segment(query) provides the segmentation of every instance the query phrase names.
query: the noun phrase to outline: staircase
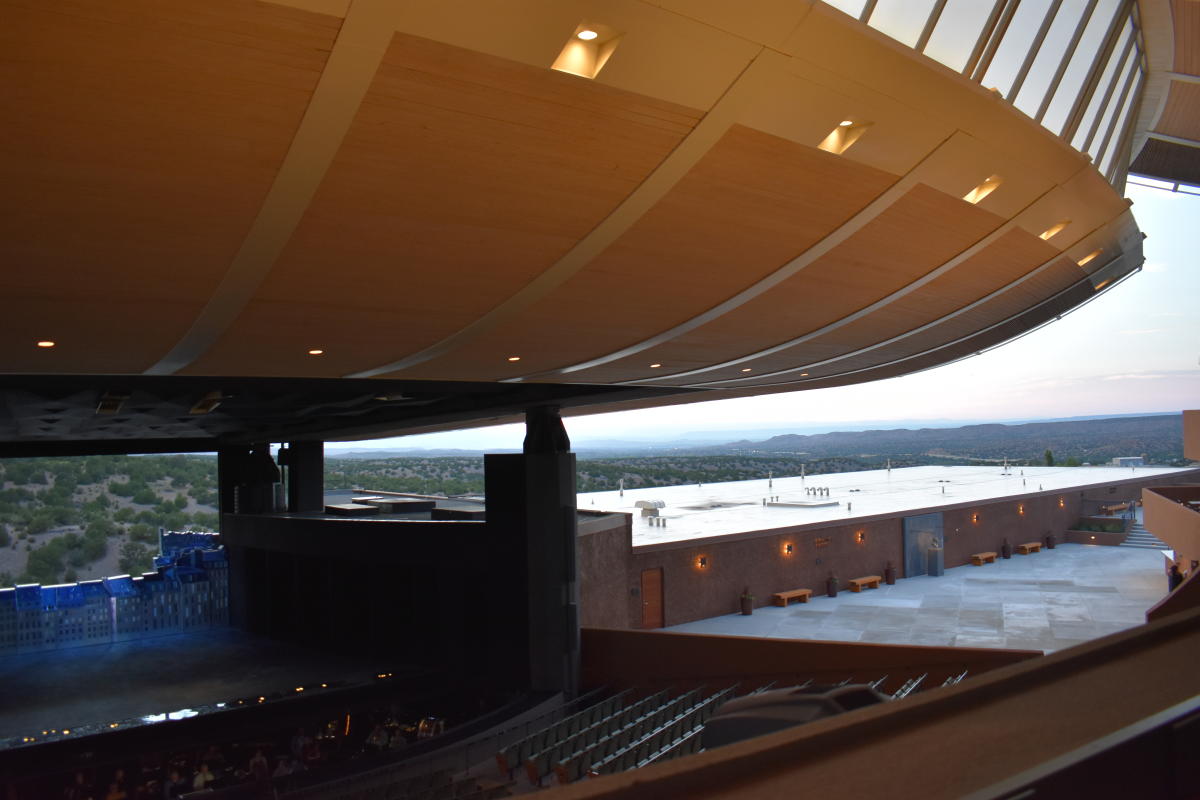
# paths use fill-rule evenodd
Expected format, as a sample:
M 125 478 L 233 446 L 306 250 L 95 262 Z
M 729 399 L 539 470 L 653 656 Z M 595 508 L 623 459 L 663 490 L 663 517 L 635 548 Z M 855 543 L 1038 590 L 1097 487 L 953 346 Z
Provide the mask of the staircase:
M 1171 546 L 1163 542 L 1145 529 L 1140 520 L 1134 522 L 1121 546 L 1160 550 L 1171 550 Z

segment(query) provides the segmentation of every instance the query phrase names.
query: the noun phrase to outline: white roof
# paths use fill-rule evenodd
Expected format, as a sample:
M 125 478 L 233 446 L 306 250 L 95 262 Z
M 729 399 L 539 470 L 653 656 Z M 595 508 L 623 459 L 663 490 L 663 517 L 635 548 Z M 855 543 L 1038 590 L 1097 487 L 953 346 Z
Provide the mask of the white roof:
M 776 478 L 732 482 L 626 489 L 622 498 L 618 490 L 578 494 L 579 509 L 634 513 L 633 546 L 870 517 L 899 515 L 910 512 L 1047 492 L 1076 490 L 1095 485 L 1189 471 L 1195 468 L 1138 467 L 1011 467 L 993 466 L 930 466 Z M 636 516 L 637 501 L 649 499 L 664 501 L 658 519 L 666 519 L 666 526 L 652 525 Z M 1131 489 L 1127 494 L 1115 493 L 1111 500 L 1139 499 L 1140 491 Z M 828 496 L 809 495 L 806 489 L 816 487 L 829 488 Z M 763 505 L 763 500 L 777 497 L 776 505 Z

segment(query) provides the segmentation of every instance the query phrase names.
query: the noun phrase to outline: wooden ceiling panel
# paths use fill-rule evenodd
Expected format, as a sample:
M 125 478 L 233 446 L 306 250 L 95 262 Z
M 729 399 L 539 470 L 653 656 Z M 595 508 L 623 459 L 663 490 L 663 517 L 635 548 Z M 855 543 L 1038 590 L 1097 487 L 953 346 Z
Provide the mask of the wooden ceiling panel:
M 932 271 L 1003 224 L 1002 218 L 924 185 L 918 185 L 846 241 L 784 283 L 709 324 L 665 344 L 642 353 L 636 362 L 622 361 L 572 375 L 583 380 L 611 380 L 614 373 L 653 378 L 649 363 L 663 363 L 663 372 L 694 368 L 735 358 L 784 342 L 850 315 Z M 755 372 L 783 368 L 795 361 L 789 350 L 754 361 Z
M 0 1 L 0 44 L 9 68 L 0 72 L 0 121 L 5 143 L 0 178 L 4 186 L 2 246 L 6 323 L 20 346 L 35 336 L 61 340 L 58 368 L 67 372 L 139 372 L 154 363 L 189 327 L 234 257 L 287 151 L 337 33 L 340 19 L 275 5 L 219 0 L 203 3 L 170 0 L 113 3 L 102 0 L 66 0 L 56 3 Z M 131 299 L 140 301 L 138 337 L 124 336 L 112 322 Z M 84 330 L 88 347 L 67 347 L 68 338 Z M 25 362 L 21 357 L 4 362 L 7 370 Z
M 519 353 L 524 374 L 557 368 L 612 352 L 653 336 L 710 309 L 777 270 L 855 214 L 896 181 L 895 176 L 743 126 L 734 126 L 659 203 L 583 270 L 523 313 L 516 321 L 442 359 L 396 374 L 403 377 L 467 375 L 479 380 L 512 374 L 504 358 Z
M 1190 83 L 1179 81 L 1173 81 L 1170 86 L 1166 104 L 1155 128 L 1156 132 L 1200 142 L 1200 83 Z
M 397 359 L 452 334 L 503 301 L 558 260 L 605 217 L 662 161 L 700 118 L 697 111 L 616 90 L 579 78 L 399 33 L 394 38 L 343 146 L 297 231 L 256 296 L 263 304 L 288 303 L 303 310 L 295 335 L 322 336 L 347 326 L 358 327 L 366 346 L 354 354 L 354 372 Z M 243 371 L 253 356 L 244 353 L 243 341 L 261 341 L 271 320 L 254 304 L 189 372 Z
M 1200 36 L 1196 36 L 1200 28 L 1200 4 L 1193 0 L 1172 0 L 1172 13 L 1174 21 L 1174 70 L 1185 74 L 1200 75 Z

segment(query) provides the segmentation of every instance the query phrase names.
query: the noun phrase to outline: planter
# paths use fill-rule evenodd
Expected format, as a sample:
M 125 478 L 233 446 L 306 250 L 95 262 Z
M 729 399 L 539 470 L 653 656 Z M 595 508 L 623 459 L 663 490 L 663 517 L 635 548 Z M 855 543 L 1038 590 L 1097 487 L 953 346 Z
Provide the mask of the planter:
M 1056 543 L 1056 537 L 1052 534 L 1050 534 L 1045 537 L 1045 541 L 1047 549 L 1055 549 Z
M 740 607 L 742 615 L 753 615 L 754 600 L 753 596 L 742 596 L 740 599 Z
M 833 598 L 837 596 L 838 590 L 838 579 L 835 577 L 830 577 L 826 582 L 827 596 Z
M 889 561 L 884 570 L 884 580 L 887 585 L 894 585 L 896 581 L 896 570 Z
M 1002 558 L 1006 559 L 1010 559 L 1012 554 L 1011 546 L 1007 542 L 1005 539 L 1000 549 Z

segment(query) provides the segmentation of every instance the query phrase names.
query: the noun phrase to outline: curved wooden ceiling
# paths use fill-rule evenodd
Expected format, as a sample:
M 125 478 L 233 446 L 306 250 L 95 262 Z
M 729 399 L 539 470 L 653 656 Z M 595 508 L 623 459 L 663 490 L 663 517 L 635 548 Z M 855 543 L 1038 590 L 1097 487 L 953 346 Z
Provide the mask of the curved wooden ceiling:
M 1082 156 L 986 90 L 820 3 L 744 2 L 738 12 L 626 0 L 601 3 L 345 0 L 175 0 L 115 5 L 104 0 L 1 0 L 0 45 L 17 67 L 3 71 L 5 150 L 4 318 L 0 362 L 7 373 L 302 377 L 663 386 L 708 390 L 634 403 L 655 404 L 862 382 L 927 368 L 997 344 L 1052 319 L 1141 264 L 1140 240 L 1125 203 Z M 550 70 L 559 50 L 583 21 L 621 33 L 616 49 L 595 80 Z M 817 146 L 845 119 L 865 126 L 862 137 L 840 155 Z M 993 175 L 1000 185 L 975 205 L 962 198 Z M 1186 125 L 1185 111 L 1169 110 L 1163 125 Z

